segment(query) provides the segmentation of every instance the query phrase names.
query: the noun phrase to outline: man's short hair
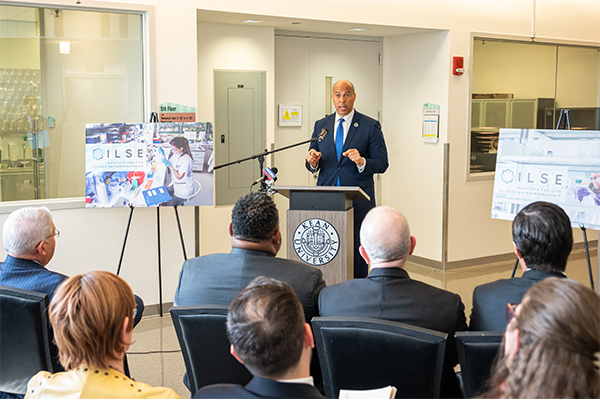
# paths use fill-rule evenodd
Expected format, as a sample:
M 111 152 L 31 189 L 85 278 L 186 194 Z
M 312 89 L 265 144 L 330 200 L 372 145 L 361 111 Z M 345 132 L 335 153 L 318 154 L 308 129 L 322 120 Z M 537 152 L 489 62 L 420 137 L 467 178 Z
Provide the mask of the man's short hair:
M 49 240 L 54 234 L 52 223 L 52 215 L 47 207 L 25 207 L 12 212 L 8 217 L 3 227 L 3 244 L 6 252 L 14 255 L 21 256 L 32 254 L 39 243 L 45 240 Z
M 274 279 L 258 276 L 243 291 L 239 293 L 230 305 L 227 320 L 227 331 L 229 339 L 239 357 L 247 368 L 253 375 L 273 379 L 278 379 L 299 363 L 303 351 L 305 318 L 302 306 L 293 290 L 288 284 Z
M 546 202 L 534 202 L 523 208 L 514 219 L 512 226 L 513 241 L 525 262 L 527 267 L 535 270 L 564 272 L 573 244 L 573 239 L 571 226 L 569 218 L 562 208 L 554 204 Z
M 67 369 L 74 369 L 84 364 L 92 367 L 107 369 L 106 360 L 123 351 L 130 343 L 124 342 L 121 336 L 121 331 L 125 317 L 129 318 L 128 332 L 133 329 L 134 309 L 136 305 L 133 293 L 129 286 L 123 279 L 108 271 L 94 271 L 71 277 L 63 282 L 58 288 L 50 304 L 49 317 L 52 325 L 61 363 Z
M 232 212 L 232 228 L 234 236 L 239 239 L 250 241 L 261 241 L 271 238 L 277 229 L 279 222 L 279 216 L 277 208 L 271 197 L 263 192 L 251 192 L 238 200 L 234 206 Z

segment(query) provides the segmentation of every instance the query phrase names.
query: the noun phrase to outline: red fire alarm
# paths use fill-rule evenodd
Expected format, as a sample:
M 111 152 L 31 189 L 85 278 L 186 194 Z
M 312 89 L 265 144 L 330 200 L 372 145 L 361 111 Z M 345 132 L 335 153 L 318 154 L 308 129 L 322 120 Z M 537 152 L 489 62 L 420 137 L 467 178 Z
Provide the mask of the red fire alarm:
M 464 57 L 455 56 L 454 58 L 453 56 L 453 64 L 452 71 L 454 75 L 463 75 L 464 71 Z

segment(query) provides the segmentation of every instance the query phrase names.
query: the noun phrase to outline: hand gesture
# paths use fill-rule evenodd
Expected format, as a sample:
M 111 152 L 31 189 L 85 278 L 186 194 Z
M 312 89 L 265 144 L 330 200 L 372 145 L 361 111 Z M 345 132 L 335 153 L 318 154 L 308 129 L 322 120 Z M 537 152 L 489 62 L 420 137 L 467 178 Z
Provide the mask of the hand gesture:
M 341 154 L 347 157 L 352 161 L 358 165 L 360 167 L 364 166 L 365 161 L 363 157 L 362 157 L 357 149 L 350 149 Z
M 314 168 L 316 168 L 319 160 L 320 160 L 321 156 L 321 152 L 319 152 L 314 149 L 310 149 L 306 157 L 306 161 Z

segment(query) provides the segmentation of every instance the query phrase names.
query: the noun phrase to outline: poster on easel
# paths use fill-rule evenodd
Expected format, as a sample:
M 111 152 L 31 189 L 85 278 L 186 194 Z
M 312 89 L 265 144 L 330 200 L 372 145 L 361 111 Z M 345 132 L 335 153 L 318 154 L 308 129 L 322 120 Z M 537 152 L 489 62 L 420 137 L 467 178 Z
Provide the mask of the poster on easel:
M 213 126 L 211 122 L 172 122 L 168 123 L 110 124 L 86 124 L 86 174 L 85 179 L 86 207 L 115 207 L 200 206 L 213 205 L 214 182 L 213 175 Z
M 545 201 L 553 203 L 563 208 L 569 217 L 573 227 L 584 226 L 589 229 L 600 230 L 600 131 L 570 130 L 501 129 L 500 134 L 495 176 L 491 217 L 501 219 L 512 220 L 523 207 L 535 201 Z

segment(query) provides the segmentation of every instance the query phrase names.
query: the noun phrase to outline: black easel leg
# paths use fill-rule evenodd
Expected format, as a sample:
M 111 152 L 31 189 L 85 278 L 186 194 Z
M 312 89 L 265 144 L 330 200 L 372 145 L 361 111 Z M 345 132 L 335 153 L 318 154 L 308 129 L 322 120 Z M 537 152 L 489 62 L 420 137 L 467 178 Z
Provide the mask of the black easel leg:
M 127 240 L 133 213 L 135 207 L 131 206 L 130 207 L 130 213 L 124 238 L 122 250 L 120 257 L 120 258 L 116 275 L 119 275 L 121 267 Z
M 586 252 L 586 256 L 588 269 L 590 280 L 591 289 L 594 290 L 594 286 L 593 277 L 591 266 L 589 251 L 587 236 L 586 229 L 582 224 L 580 227 L 581 231 L 582 230 L 584 238 L 584 243 Z
M 517 256 L 517 259 L 515 263 L 514 268 L 512 272 L 511 278 L 514 278 L 516 273 L 517 267 L 519 264 L 519 260 Z
M 158 270 L 159 292 L 159 313 L 161 317 L 163 316 L 162 305 L 162 283 L 161 260 L 161 252 L 160 229 L 160 207 L 156 207 L 157 211 L 157 223 L 158 253 Z
M 186 250 L 185 247 L 184 240 L 181 228 L 180 220 L 177 206 L 174 206 L 174 209 L 180 237 L 182 248 L 183 252 L 184 260 L 187 260 Z

